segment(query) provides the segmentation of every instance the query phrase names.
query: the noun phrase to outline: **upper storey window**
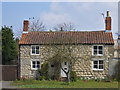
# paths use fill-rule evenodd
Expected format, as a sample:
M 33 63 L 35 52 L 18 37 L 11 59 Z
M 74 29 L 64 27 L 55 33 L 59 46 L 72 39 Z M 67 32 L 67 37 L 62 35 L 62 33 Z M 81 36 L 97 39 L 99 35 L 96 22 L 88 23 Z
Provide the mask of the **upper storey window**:
M 31 55 L 39 55 L 40 53 L 40 46 L 38 45 L 32 45 L 31 48 Z
M 93 46 L 93 55 L 95 55 L 102 56 L 104 52 L 103 46 L 101 46 L 103 45 L 99 46 L 95 45 L 97 46 Z

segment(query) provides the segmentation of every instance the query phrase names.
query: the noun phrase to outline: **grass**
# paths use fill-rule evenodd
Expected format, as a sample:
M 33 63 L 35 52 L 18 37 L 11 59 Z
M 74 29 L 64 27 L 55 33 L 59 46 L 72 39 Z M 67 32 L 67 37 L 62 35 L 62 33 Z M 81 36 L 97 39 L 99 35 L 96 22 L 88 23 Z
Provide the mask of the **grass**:
M 13 82 L 12 85 L 14 85 L 20 88 L 118 88 L 118 82 L 117 81 L 109 82 L 100 81 L 100 82 L 95 81 L 91 80 L 87 81 L 86 82 L 82 80 L 78 80 L 75 82 L 70 82 L 70 84 L 66 83 L 68 82 L 53 81 L 45 81 L 31 80 L 24 80 L 26 81 L 21 80 L 19 81 L 17 80 Z

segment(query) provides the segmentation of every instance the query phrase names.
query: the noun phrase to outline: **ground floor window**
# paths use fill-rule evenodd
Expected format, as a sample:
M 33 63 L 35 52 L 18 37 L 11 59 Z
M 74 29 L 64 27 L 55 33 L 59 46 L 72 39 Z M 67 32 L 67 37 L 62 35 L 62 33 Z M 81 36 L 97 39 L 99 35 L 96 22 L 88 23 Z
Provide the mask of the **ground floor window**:
M 40 61 L 39 60 L 37 61 L 31 61 L 31 69 L 38 70 L 36 69 L 40 69 Z
M 102 60 L 93 60 L 93 70 L 104 70 L 104 61 Z

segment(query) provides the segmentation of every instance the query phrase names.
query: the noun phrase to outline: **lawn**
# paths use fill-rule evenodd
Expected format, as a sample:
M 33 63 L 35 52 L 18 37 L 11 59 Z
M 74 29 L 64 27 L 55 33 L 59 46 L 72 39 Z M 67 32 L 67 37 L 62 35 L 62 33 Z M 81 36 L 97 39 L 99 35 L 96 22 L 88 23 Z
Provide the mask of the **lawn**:
M 17 80 L 15 81 L 11 84 L 19 87 L 22 88 L 118 88 L 118 82 L 116 81 L 109 82 L 101 81 L 97 82 L 99 81 L 92 81 L 94 80 L 86 81 L 86 82 L 82 80 L 77 80 L 76 82 L 72 82 L 69 84 L 65 82 L 55 81 L 43 81 L 33 80 L 29 80 L 21 81 L 23 80 L 19 81 Z

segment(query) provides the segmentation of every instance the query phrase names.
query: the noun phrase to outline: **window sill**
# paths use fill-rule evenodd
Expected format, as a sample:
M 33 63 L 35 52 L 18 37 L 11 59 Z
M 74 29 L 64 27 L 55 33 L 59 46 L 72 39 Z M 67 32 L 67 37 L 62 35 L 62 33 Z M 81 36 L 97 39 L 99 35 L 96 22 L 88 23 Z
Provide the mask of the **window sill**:
M 105 56 L 103 55 L 91 55 L 94 56 Z
M 104 69 L 93 69 L 93 71 L 104 71 Z
M 30 54 L 33 55 L 41 55 L 39 54 Z
M 37 69 L 39 68 L 31 68 L 31 70 L 39 70 L 41 68 Z

